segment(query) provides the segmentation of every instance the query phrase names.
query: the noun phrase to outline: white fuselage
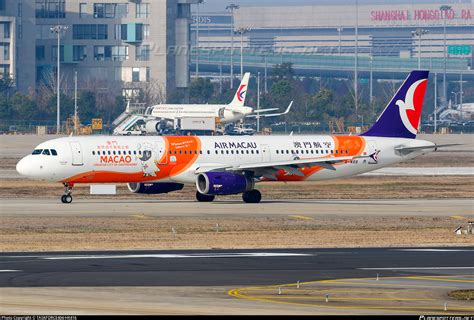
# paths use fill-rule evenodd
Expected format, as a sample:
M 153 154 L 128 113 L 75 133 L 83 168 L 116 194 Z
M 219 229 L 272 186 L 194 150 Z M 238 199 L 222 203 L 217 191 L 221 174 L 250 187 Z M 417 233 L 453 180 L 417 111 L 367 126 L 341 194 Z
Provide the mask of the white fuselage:
M 182 118 L 205 117 L 220 118 L 222 123 L 229 123 L 238 121 L 249 115 L 253 112 L 252 108 L 243 106 L 221 105 L 205 105 L 197 104 L 195 105 L 164 104 L 158 105 L 152 107 L 151 115 L 153 118 L 173 120 Z
M 40 144 L 35 150 L 54 150 L 57 155 L 32 154 L 25 157 L 17 165 L 18 172 L 33 179 L 72 183 L 117 183 L 140 182 L 174 182 L 188 184 L 195 184 L 197 171 L 221 167 L 237 167 L 244 164 L 257 164 L 300 159 L 315 159 L 327 157 L 361 157 L 335 164 L 335 170 L 317 166 L 297 169 L 303 174 L 296 175 L 282 169 L 271 180 L 285 181 L 321 180 L 352 176 L 384 167 L 412 158 L 427 152 L 419 150 L 405 155 L 397 152 L 396 147 L 409 147 L 434 146 L 432 142 L 412 139 L 347 136 L 313 135 L 297 136 L 204 136 L 200 137 L 192 136 L 161 137 L 157 136 L 138 137 L 96 136 L 68 137 L 51 140 Z M 376 154 L 375 159 L 366 156 Z M 263 175 L 260 180 L 269 180 Z

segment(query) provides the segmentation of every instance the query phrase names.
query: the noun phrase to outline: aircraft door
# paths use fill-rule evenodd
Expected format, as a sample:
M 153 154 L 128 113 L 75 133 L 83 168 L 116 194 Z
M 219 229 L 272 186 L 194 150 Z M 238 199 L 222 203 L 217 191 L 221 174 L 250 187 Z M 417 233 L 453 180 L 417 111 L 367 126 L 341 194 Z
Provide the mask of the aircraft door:
M 265 145 L 261 145 L 262 158 L 262 162 L 270 162 L 271 160 L 271 156 L 270 149 L 268 145 L 264 144 Z
M 83 161 L 83 157 L 82 150 L 81 146 L 79 142 L 70 142 L 70 145 L 72 153 L 72 165 L 75 166 L 81 166 L 84 164 Z

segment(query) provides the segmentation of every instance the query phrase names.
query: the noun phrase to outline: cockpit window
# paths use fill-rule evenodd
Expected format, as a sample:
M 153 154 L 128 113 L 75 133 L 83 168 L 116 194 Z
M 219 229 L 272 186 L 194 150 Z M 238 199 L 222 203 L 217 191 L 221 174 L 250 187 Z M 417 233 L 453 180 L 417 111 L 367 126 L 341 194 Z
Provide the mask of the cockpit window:
M 57 151 L 55 149 L 51 149 L 51 153 L 53 156 L 57 156 Z
M 42 153 L 43 151 L 43 149 L 37 149 L 33 151 L 32 154 L 33 155 L 38 155 Z
M 50 151 L 48 149 L 44 149 L 42 154 L 44 155 L 48 155 L 49 156 L 50 155 Z

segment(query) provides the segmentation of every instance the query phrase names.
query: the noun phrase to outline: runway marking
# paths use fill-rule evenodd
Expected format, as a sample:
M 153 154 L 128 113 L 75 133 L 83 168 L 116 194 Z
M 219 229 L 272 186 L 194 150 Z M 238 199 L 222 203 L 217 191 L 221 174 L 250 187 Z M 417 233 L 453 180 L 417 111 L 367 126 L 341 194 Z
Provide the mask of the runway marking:
M 289 257 L 312 256 L 312 254 L 286 253 L 271 253 L 261 252 L 259 253 L 245 253 L 201 254 L 141 254 L 119 255 L 90 255 L 68 256 L 58 256 L 46 257 L 38 256 L 38 258 L 45 260 L 69 260 L 92 259 L 115 259 L 158 258 L 164 259 L 187 258 L 231 258 L 254 257 Z
M 360 270 L 457 270 L 474 269 L 474 267 L 396 267 L 392 268 L 357 268 Z
M 395 310 L 399 312 L 409 312 L 411 313 L 415 311 L 420 312 L 422 311 L 433 312 L 435 309 L 437 313 L 448 314 L 455 312 L 469 312 L 474 311 L 474 308 L 463 305 L 450 304 L 448 311 L 443 312 L 440 306 L 436 305 L 404 306 L 380 306 L 368 305 L 364 306 L 358 305 L 349 305 L 343 306 L 324 303 L 306 303 L 290 301 L 281 301 L 280 298 L 290 298 L 287 296 L 258 296 L 242 293 L 246 291 L 266 290 L 279 288 L 296 287 L 296 283 L 286 284 L 255 287 L 248 287 L 229 290 L 228 294 L 233 297 L 239 298 L 252 301 L 309 307 L 333 308 L 337 309 L 378 310 Z M 355 278 L 353 279 L 338 279 L 301 282 L 298 284 L 302 285 L 326 283 L 336 283 L 358 284 L 371 285 L 363 282 L 346 282 L 349 280 L 375 280 L 372 278 Z M 439 300 L 433 299 L 403 298 L 384 298 L 373 300 L 402 301 L 437 301 Z M 349 298 L 347 299 L 334 297 L 329 299 L 341 301 L 346 300 L 367 300 L 373 298 Z M 381 279 L 403 279 L 408 277 L 385 277 Z M 407 285 L 428 288 L 433 288 L 437 286 Z M 325 290 L 322 288 L 314 288 L 317 290 Z M 441 288 L 454 288 L 452 287 L 438 287 Z M 301 298 L 309 298 L 311 297 L 303 296 Z M 449 277 L 447 276 L 439 276 L 442 277 Z M 389 286 L 394 285 L 389 283 Z M 290 291 L 285 289 L 285 292 Z M 325 291 L 329 292 L 330 290 Z
M 23 270 L 0 270 L 0 272 L 6 272 L 4 273 L 9 272 L 20 272 Z
M 289 215 L 289 217 L 290 217 L 303 220 L 314 220 L 314 218 L 306 216 L 298 215 Z
M 474 250 L 466 249 L 431 249 L 427 248 L 425 249 L 392 249 L 395 251 L 407 251 L 424 252 L 474 252 Z
M 412 279 L 416 279 L 432 281 L 451 282 L 470 283 L 474 283 L 474 280 L 470 280 L 462 279 L 464 280 L 448 279 L 442 279 L 435 277 L 414 276 L 413 276 L 408 277 L 406 278 Z
M 463 216 L 462 216 L 449 216 L 454 219 L 458 219 L 463 220 L 467 218 Z
M 436 299 L 424 298 L 369 298 L 357 297 L 353 298 L 349 297 L 341 297 L 339 298 L 331 297 L 330 300 L 344 301 L 348 300 L 353 301 L 437 301 Z M 302 296 L 286 296 L 282 295 L 287 291 L 285 289 L 281 296 L 259 296 L 259 298 L 267 299 L 271 299 L 278 298 L 286 299 L 290 298 L 291 299 L 295 298 L 299 299 L 318 300 L 325 301 L 325 296 L 316 297 Z

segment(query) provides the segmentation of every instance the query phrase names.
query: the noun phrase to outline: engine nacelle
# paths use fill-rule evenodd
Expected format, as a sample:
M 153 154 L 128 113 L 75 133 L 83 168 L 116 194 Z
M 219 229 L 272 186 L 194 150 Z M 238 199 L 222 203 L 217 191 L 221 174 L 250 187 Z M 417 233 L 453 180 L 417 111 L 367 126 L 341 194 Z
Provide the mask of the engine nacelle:
M 253 179 L 240 174 L 225 172 L 208 172 L 206 173 L 202 173 L 197 176 L 196 185 L 199 192 L 206 195 L 229 195 L 242 193 L 246 191 L 254 190 L 255 183 Z
M 131 192 L 141 194 L 161 194 L 176 191 L 183 189 L 184 185 L 177 183 L 128 183 L 128 188 Z
M 161 132 L 160 131 L 160 124 L 161 122 L 157 120 L 150 120 L 152 121 L 147 121 L 145 125 L 146 132 L 149 134 L 153 134 Z

